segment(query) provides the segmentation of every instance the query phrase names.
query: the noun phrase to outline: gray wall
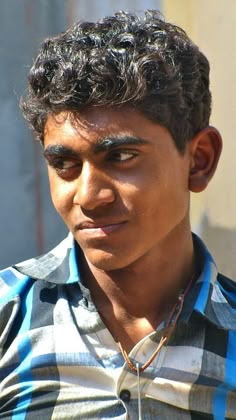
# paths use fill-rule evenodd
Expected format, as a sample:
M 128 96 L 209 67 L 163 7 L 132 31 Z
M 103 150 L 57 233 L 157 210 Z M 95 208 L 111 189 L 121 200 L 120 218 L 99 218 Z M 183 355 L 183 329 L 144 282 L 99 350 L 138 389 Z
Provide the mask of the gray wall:
M 162 0 L 118 0 L 120 1 L 112 0 L 69 0 L 70 4 L 70 21 L 74 21 L 78 19 L 92 20 L 92 21 L 120 10 L 129 10 L 136 12 L 140 12 L 145 9 L 155 9 L 162 10 Z
M 0 141 L 0 268 L 14 262 L 28 258 L 44 251 L 64 235 L 65 228 L 55 213 L 49 199 L 45 169 L 40 156 L 41 152 L 38 144 L 33 140 L 19 109 L 19 98 L 24 92 L 26 84 L 26 76 L 40 41 L 48 34 L 57 33 L 66 27 L 64 1 L 58 0 L 1 0 L 0 5 L 0 129 L 1 136 Z

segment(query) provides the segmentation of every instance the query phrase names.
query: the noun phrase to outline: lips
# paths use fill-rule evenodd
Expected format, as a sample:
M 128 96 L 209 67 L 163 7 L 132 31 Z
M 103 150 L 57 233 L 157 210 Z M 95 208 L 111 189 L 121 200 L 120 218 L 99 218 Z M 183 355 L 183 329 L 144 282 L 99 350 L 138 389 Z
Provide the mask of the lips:
M 85 221 L 80 223 L 79 223 L 76 229 L 77 230 L 78 230 L 83 234 L 90 236 L 106 236 L 123 228 L 127 221 L 123 221 L 117 222 L 118 221 L 101 222 L 97 222 Z

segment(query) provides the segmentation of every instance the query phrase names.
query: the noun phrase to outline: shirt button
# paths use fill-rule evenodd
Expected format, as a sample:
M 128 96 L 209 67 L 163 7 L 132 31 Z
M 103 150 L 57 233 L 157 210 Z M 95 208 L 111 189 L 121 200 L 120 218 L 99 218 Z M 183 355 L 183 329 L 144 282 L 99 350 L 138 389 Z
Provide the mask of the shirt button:
M 129 390 L 124 389 L 120 392 L 119 396 L 122 401 L 126 403 L 128 403 L 130 401 L 131 395 L 131 394 Z

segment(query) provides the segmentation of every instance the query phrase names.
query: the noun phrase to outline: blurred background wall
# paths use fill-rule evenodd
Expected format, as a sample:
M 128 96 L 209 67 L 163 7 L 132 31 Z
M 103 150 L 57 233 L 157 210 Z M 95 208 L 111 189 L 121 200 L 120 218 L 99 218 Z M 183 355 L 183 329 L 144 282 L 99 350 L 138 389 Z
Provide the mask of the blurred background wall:
M 67 23 L 65 3 L 63 0 L 0 0 L 0 7 L 0 268 L 10 264 L 40 253 L 55 243 L 62 234 L 63 226 L 53 209 L 49 198 L 46 174 L 41 157 L 41 151 L 38 143 L 32 140 L 32 136 L 28 129 L 19 109 L 19 99 L 25 90 L 27 74 L 32 64 L 32 59 L 35 54 L 42 39 L 47 35 L 59 32 L 65 28 Z
M 183 27 L 196 44 L 200 47 L 209 59 L 211 66 L 211 87 L 213 99 L 213 106 L 211 124 L 217 127 L 223 137 L 223 153 L 215 176 L 204 193 L 192 195 L 192 228 L 199 232 L 210 248 L 217 262 L 219 269 L 229 276 L 236 278 L 236 167 L 235 163 L 236 149 L 236 143 L 234 137 L 234 123 L 236 112 L 236 84 L 235 80 L 236 70 L 235 30 L 236 26 L 236 0 L 164 0 L 163 5 L 163 13 L 167 19 Z
M 183 27 L 209 58 L 211 65 L 211 84 L 213 96 L 213 110 L 211 122 L 222 132 L 224 143 L 223 155 L 216 175 L 205 194 L 193 194 L 191 213 L 192 226 L 206 241 L 217 260 L 219 268 L 227 274 L 236 278 L 236 268 L 234 262 L 234 256 L 236 248 L 236 200 L 234 176 L 234 117 L 236 105 L 234 94 L 236 87 L 233 76 L 236 72 L 236 54 L 234 50 L 234 29 L 236 25 L 236 0 L 230 0 L 150 0 L 120 0 L 117 5 L 116 0 L 0 0 L 0 129 L 1 133 L 0 144 L 0 268 L 16 262 L 47 251 L 66 235 L 66 229 L 54 210 L 50 199 L 45 166 L 41 156 L 41 151 L 38 143 L 34 141 L 21 115 L 18 105 L 20 96 L 25 92 L 27 74 L 40 43 L 45 36 L 60 32 L 79 19 L 93 20 L 122 9 L 140 12 L 146 8 L 155 8 L 164 13 L 166 19 Z

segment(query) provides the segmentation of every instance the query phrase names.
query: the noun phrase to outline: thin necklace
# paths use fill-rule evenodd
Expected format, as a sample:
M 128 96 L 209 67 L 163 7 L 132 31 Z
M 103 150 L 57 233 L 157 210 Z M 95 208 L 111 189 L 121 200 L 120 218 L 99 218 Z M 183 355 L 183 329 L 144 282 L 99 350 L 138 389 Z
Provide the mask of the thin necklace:
M 127 353 L 123 348 L 120 342 L 118 342 L 119 347 L 123 357 L 129 368 L 133 371 L 137 373 L 143 372 L 152 362 L 160 351 L 163 346 L 170 337 L 176 325 L 182 311 L 183 306 L 185 297 L 190 289 L 192 285 L 195 276 L 195 272 L 189 282 L 184 292 L 180 293 L 177 301 L 171 311 L 165 328 L 164 332 L 156 349 L 147 361 L 141 366 L 137 367 L 137 363 L 135 364 L 131 361 Z M 170 325 L 175 311 L 176 313 L 172 326 Z M 177 309 L 178 306 L 178 311 Z

